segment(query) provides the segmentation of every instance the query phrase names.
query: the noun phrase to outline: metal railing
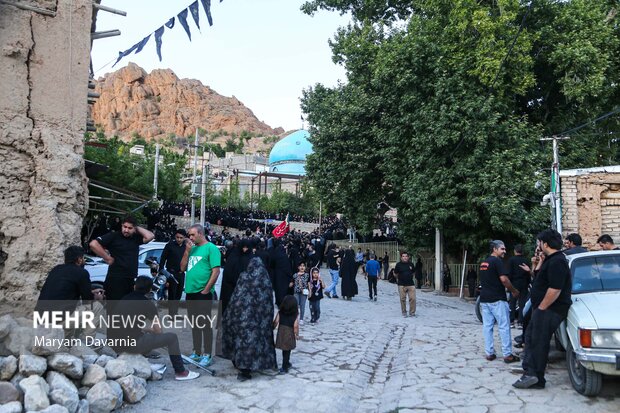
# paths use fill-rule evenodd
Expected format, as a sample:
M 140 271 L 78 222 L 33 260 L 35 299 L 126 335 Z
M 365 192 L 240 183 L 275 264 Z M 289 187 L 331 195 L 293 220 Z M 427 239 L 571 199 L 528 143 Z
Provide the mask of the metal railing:
M 350 242 L 347 240 L 337 240 L 333 241 L 327 241 L 327 245 L 334 243 L 342 248 L 347 248 L 350 246 L 357 252 L 358 247 L 364 252 L 368 249 L 376 254 L 377 258 L 382 258 L 387 250 L 390 262 L 390 267 L 393 267 L 399 259 L 399 245 L 396 241 L 364 243 Z

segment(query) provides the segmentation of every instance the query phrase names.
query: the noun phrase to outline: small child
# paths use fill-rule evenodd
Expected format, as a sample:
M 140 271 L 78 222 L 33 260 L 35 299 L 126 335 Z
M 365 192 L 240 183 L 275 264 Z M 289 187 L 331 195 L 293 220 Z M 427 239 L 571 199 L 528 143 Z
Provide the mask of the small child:
M 282 350 L 282 366 L 279 371 L 281 375 L 287 373 L 292 366 L 290 359 L 291 350 L 296 349 L 296 341 L 299 337 L 298 304 L 294 296 L 288 295 L 283 298 L 283 300 L 273 322 L 273 328 L 278 328 L 275 346 L 278 349 Z
M 309 291 L 308 287 L 309 281 L 309 275 L 306 271 L 306 264 L 302 261 L 298 266 L 298 271 L 293 276 L 294 291 L 294 295 L 299 305 L 299 321 L 300 325 L 303 325 L 305 312 L 306 302 L 308 297 Z
M 308 282 L 309 298 L 308 297 L 311 314 L 311 324 L 317 323 L 320 317 L 320 301 L 323 297 L 323 291 L 325 287 L 323 281 L 320 277 L 320 273 L 319 269 L 315 267 L 311 271 L 311 278 L 309 284 Z

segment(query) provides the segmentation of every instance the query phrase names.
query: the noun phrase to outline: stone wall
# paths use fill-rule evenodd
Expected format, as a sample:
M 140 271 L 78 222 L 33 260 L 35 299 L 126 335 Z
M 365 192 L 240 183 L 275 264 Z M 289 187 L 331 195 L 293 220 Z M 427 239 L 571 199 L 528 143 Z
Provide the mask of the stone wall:
M 84 171 L 83 144 L 87 110 L 87 90 L 90 55 L 90 32 L 93 0 L 33 0 L 15 3 L 41 8 L 43 13 L 26 10 L 0 2 L 0 298 L 35 298 L 49 268 L 62 262 L 62 250 L 69 245 L 79 243 L 82 222 L 87 206 L 87 183 Z
M 597 249 L 596 240 L 601 234 L 609 234 L 616 242 L 620 244 L 620 173 L 601 171 L 588 172 L 584 170 L 577 173 L 561 177 L 563 224 L 563 232 L 565 236 L 574 232 L 579 233 L 582 237 L 584 246 L 591 249 Z

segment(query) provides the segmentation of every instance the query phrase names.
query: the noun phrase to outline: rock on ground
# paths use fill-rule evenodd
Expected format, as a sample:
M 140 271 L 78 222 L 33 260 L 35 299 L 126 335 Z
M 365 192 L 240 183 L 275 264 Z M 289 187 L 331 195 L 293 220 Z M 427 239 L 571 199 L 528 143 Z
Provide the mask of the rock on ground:
M 89 413 L 89 409 L 90 409 L 88 400 L 84 399 L 80 400 L 76 413 Z
M 32 355 L 22 354 L 19 358 L 19 372 L 25 376 L 38 375 L 40 376 L 44 374 L 47 369 L 47 360 L 43 357 Z
M 1 405 L 15 401 L 20 401 L 21 394 L 17 388 L 11 383 L 2 381 L 4 382 L 0 382 L 0 405 Z
M 123 360 L 127 362 L 130 367 L 134 369 L 134 375 L 141 378 L 146 380 L 150 379 L 152 372 L 151 365 L 145 357 L 140 354 L 136 354 L 122 353 L 118 358 L 118 360 Z
M 107 363 L 111 360 L 114 360 L 114 357 L 110 356 L 111 355 L 101 354 L 97 359 L 95 363 L 100 366 L 103 367 L 105 367 Z
M 33 375 L 20 381 L 19 385 L 24 392 L 24 407 L 26 411 L 38 411 L 49 407 L 50 403 L 47 395 L 49 391 L 49 386 L 42 377 Z
M 71 413 L 75 413 L 78 407 L 79 399 L 78 391 L 73 382 L 60 373 L 52 371 L 49 371 L 46 378 L 51 390 L 49 396 L 52 402 L 65 407 Z
M 115 407 L 115 408 L 119 408 L 122 406 L 123 398 L 123 391 L 120 385 L 120 384 L 115 381 L 111 380 L 106 381 L 116 394 L 117 396 L 117 403 Z
M 114 380 L 123 377 L 127 376 L 134 373 L 134 370 L 129 364 L 126 360 L 115 359 L 107 362 L 105 368 L 106 374 L 108 378 Z
M 108 413 L 115 409 L 119 401 L 119 394 L 112 388 L 108 382 L 100 382 L 92 387 L 87 394 L 86 400 L 88 401 L 90 410 L 91 413 Z
M 102 367 L 96 364 L 92 364 L 86 368 L 86 371 L 82 379 L 82 385 L 84 386 L 91 387 L 100 382 L 105 381 L 107 377 L 106 370 Z
M 18 366 L 16 356 L 11 355 L 7 357 L 0 357 L 0 380 L 7 381 L 11 379 L 17 370 Z
M 133 375 L 128 376 L 124 377 L 117 380 L 121 387 L 123 392 L 124 400 L 128 402 L 133 404 L 139 402 L 146 396 L 147 390 L 146 388 L 147 384 L 145 379 Z
M 23 409 L 22 410 L 22 405 L 20 402 L 14 401 L 15 402 L 11 402 L 4 404 L 0 405 L 0 413 L 22 413 Z
M 65 407 L 61 405 L 57 404 L 54 404 L 45 409 L 40 411 L 40 413 L 69 413 L 69 410 Z
M 50 368 L 57 371 L 62 373 L 71 378 L 76 379 L 81 379 L 83 375 L 83 361 L 79 358 L 75 356 L 65 353 L 57 353 L 59 354 L 54 354 L 48 358 L 48 364 Z

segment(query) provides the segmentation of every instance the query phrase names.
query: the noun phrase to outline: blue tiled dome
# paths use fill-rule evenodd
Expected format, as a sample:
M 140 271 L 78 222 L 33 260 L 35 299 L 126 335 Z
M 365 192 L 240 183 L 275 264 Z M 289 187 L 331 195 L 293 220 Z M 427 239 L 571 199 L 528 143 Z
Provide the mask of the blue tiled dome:
M 306 156 L 313 152 L 311 144 L 308 139 L 310 135 L 306 130 L 299 130 L 278 141 L 271 151 L 269 157 L 269 167 L 271 172 L 299 175 L 305 175 L 305 170 Z

